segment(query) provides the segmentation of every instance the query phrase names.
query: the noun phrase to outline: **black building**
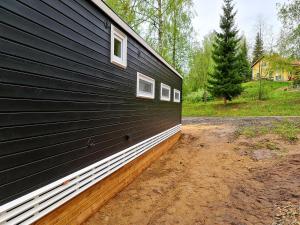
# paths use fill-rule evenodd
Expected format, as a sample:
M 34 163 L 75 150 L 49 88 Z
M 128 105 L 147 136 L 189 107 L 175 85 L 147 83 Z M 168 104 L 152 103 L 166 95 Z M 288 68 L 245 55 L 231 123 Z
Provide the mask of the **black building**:
M 16 224 L 20 222 L 29 223 L 36 220 L 151 148 L 180 130 L 181 116 L 181 97 L 182 77 L 152 49 L 126 24 L 100 0 L 0 0 L 0 163 L 0 223 Z

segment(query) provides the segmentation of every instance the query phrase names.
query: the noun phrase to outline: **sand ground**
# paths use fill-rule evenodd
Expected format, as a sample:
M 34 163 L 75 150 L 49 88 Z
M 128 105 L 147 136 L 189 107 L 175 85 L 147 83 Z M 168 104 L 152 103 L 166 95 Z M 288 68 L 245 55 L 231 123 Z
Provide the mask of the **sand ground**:
M 85 225 L 155 225 L 159 224 L 166 225 L 182 224 L 213 225 L 258 225 L 262 224 L 275 225 L 293 225 L 300 224 L 300 143 L 288 143 L 273 135 L 267 135 L 255 138 L 249 138 L 234 135 L 241 124 L 219 122 L 214 124 L 209 122 L 199 124 L 195 123 L 182 126 L 182 136 L 178 143 L 164 155 L 147 169 L 133 182 L 86 221 Z M 267 149 L 253 148 L 254 144 L 270 142 L 276 145 L 275 152 Z

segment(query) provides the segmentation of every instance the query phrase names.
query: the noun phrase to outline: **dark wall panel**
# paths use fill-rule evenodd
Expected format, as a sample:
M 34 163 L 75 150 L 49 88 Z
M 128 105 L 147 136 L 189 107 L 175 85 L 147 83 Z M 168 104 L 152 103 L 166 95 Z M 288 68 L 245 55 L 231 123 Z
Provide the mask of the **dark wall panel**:
M 172 87 L 172 101 L 174 88 L 181 90 L 182 81 L 177 75 L 128 34 L 128 65 L 125 70 L 110 63 L 110 25 L 113 24 L 123 30 L 89 0 L 1 0 L 0 5 L 0 204 L 10 201 L 91 164 L 176 125 L 181 122 L 181 103 L 159 101 L 161 81 Z M 156 80 L 155 100 L 136 98 L 136 72 L 140 72 Z M 128 141 L 126 135 L 131 137 Z

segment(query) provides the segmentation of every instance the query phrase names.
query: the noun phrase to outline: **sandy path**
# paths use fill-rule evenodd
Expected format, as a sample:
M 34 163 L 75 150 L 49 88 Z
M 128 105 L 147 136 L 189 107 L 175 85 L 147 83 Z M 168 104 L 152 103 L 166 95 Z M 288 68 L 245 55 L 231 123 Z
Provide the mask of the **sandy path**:
M 300 144 L 289 146 L 293 154 L 280 158 L 256 161 L 245 155 L 238 154 L 234 149 L 240 145 L 239 141 L 232 139 L 235 130 L 235 126 L 228 124 L 219 124 L 215 125 L 183 125 L 183 135 L 180 141 L 167 153 L 151 166 L 131 184 L 90 218 L 85 224 L 87 225 L 98 224 L 124 225 L 169 224 L 229 224 L 233 225 L 254 224 L 271 224 L 275 221 L 279 225 L 283 220 L 281 215 L 283 210 L 295 212 L 300 204 Z

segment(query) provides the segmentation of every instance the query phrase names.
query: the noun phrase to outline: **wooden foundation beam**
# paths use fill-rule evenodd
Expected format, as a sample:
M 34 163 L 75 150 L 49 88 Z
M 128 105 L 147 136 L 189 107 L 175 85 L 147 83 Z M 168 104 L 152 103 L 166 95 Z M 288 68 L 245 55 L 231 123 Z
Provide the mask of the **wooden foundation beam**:
M 86 220 L 110 199 L 127 186 L 153 162 L 156 160 L 176 143 L 181 134 L 179 132 L 148 151 L 131 162 L 127 164 L 109 176 L 99 182 L 53 211 L 34 223 L 37 225 L 63 225 L 70 224 L 75 225 L 83 223 Z

